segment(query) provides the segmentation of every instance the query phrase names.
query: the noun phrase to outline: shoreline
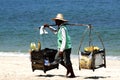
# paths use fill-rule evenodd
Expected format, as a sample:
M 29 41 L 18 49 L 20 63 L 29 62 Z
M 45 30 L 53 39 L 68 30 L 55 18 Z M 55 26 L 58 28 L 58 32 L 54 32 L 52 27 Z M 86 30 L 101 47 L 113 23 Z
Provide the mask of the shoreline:
M 0 52 L 0 56 L 3 57 L 30 57 L 29 51 L 28 53 L 16 52 Z M 108 55 L 106 55 L 106 59 L 109 60 L 120 60 L 120 56 Z M 78 58 L 78 54 L 71 54 L 71 58 Z
M 50 70 L 45 73 L 41 70 L 35 70 L 33 73 L 31 67 L 31 62 L 29 57 L 23 56 L 0 56 L 1 69 L 0 70 L 0 80 L 60 80 L 62 79 L 67 80 L 71 78 L 66 78 L 65 76 L 66 72 L 66 70 L 63 66 L 59 65 L 59 69 L 56 69 Z M 79 70 L 78 65 L 78 58 L 73 58 L 72 56 L 71 60 L 72 60 L 73 67 L 76 77 L 77 78 L 72 78 L 74 80 L 89 80 L 87 79 L 94 80 L 98 79 L 101 80 L 120 80 L 120 70 L 119 68 L 120 64 L 120 60 L 108 60 L 107 58 L 107 66 L 105 69 L 104 67 L 97 69 L 93 72 L 92 70 L 84 69 Z

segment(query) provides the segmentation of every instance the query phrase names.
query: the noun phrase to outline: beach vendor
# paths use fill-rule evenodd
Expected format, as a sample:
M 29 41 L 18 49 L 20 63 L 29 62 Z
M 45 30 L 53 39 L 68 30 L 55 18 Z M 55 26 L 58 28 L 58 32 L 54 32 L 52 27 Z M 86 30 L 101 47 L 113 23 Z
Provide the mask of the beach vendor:
M 44 24 L 44 27 L 47 28 L 48 28 L 56 34 L 57 34 L 57 39 L 58 47 L 58 51 L 55 57 L 55 61 L 49 65 L 53 65 L 59 63 L 64 66 L 67 70 L 66 75 L 66 77 L 72 78 L 76 77 L 75 76 L 72 65 L 70 57 L 71 53 L 71 40 L 69 35 L 65 24 L 63 24 L 69 21 L 67 20 L 65 20 L 63 16 L 64 15 L 60 13 L 58 14 L 57 14 L 56 18 L 51 19 L 56 22 L 55 23 L 58 28 L 59 29 L 56 29 L 51 26 L 48 25 L 50 24 Z

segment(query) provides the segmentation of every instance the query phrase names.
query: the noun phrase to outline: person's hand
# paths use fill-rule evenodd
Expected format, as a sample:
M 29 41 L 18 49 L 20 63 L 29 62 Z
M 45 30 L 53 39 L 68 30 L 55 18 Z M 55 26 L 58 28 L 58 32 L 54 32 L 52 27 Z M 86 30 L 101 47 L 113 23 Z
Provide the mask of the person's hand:
M 48 29 L 49 25 L 50 24 L 44 24 L 44 28 L 46 28 L 47 27 Z
M 61 51 L 59 51 L 59 56 L 63 56 L 63 52 Z

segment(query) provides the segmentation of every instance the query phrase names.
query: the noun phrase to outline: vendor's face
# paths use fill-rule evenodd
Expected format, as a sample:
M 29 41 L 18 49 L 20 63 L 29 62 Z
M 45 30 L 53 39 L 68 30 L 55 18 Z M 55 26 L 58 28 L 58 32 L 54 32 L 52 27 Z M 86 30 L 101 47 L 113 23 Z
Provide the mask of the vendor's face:
M 60 26 L 63 22 L 64 21 L 59 20 L 55 20 L 56 25 Z

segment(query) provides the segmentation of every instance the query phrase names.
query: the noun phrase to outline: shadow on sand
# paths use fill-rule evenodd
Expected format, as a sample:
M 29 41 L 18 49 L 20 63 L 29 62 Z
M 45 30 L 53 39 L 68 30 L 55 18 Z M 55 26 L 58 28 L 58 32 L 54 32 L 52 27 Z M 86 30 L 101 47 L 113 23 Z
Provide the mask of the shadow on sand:
M 110 76 L 92 76 L 88 77 L 84 77 L 84 79 L 96 79 L 94 80 L 99 79 L 101 78 L 102 79 L 106 78 L 110 78 Z M 52 77 L 56 76 L 63 77 L 67 77 L 64 75 L 58 75 L 46 74 L 48 75 L 44 74 L 46 75 L 36 75 L 36 77 Z M 77 76 L 75 77 L 79 77 L 81 76 Z
M 37 75 L 37 77 L 52 77 L 56 76 L 65 77 L 65 75 L 54 75 L 49 74 L 45 75 Z
M 67 77 L 64 75 L 54 75 L 48 74 L 46 75 L 37 75 L 37 77 L 52 77 L 56 76 L 63 77 Z M 81 76 L 77 76 L 75 77 L 79 77 Z
M 89 76 L 91 77 L 86 77 L 83 79 L 95 79 L 106 78 L 110 78 L 110 76 L 102 77 L 104 76 Z

